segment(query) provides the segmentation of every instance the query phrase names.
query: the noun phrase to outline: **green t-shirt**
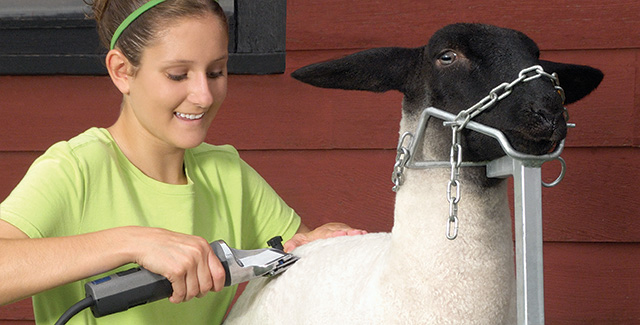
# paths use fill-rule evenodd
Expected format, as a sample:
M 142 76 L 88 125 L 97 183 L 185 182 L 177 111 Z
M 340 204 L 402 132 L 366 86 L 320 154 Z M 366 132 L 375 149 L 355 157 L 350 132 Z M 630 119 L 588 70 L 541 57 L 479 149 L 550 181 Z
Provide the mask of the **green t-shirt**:
M 204 144 L 186 151 L 184 161 L 188 185 L 173 185 L 160 182 L 146 176 L 129 161 L 119 149 L 106 129 L 92 128 L 72 139 L 55 144 L 33 163 L 25 177 L 0 206 L 2 219 L 14 225 L 32 238 L 66 236 L 98 231 L 108 228 L 133 225 L 165 228 L 173 231 L 201 236 L 209 241 L 224 239 L 232 248 L 253 249 L 266 246 L 266 240 L 281 234 L 285 240 L 293 236 L 300 225 L 300 218 L 249 165 L 242 161 L 234 147 Z M 172 304 L 166 299 L 100 318 L 94 318 L 88 309 L 72 318 L 70 324 L 217 324 L 221 322 L 236 290 L 236 286 L 179 304 Z M 84 283 L 106 275 L 106 273 L 44 292 L 33 297 L 36 322 L 43 324 L 53 324 L 67 308 L 84 298 Z M 135 265 L 126 265 L 116 271 L 127 269 Z

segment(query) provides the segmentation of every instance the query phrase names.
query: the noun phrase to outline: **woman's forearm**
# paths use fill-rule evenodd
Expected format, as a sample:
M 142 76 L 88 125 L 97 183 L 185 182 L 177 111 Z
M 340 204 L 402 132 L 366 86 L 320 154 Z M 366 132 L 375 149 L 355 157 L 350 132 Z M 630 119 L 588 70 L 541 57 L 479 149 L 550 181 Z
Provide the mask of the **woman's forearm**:
M 123 227 L 87 234 L 67 237 L 32 239 L 0 238 L 0 305 L 7 304 L 43 291 L 104 272 L 130 262 L 132 258 L 126 247 L 128 241 L 123 239 L 122 233 L 127 232 Z

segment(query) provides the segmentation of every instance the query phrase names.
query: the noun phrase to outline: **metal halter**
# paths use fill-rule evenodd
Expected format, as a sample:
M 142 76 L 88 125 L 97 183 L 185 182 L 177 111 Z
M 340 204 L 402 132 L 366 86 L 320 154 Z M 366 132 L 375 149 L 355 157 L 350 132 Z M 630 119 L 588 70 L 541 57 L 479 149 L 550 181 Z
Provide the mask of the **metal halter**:
M 400 138 L 397 149 L 397 155 L 392 176 L 393 190 L 397 191 L 404 181 L 404 168 L 418 169 L 448 167 L 452 169 L 446 192 L 449 205 L 449 214 L 447 224 L 446 238 L 453 240 L 458 236 L 458 218 L 457 213 L 461 195 L 459 176 L 459 168 L 467 166 L 486 166 L 488 162 L 462 162 L 462 148 L 460 144 L 460 134 L 464 127 L 496 139 L 505 153 L 512 158 L 520 160 L 531 166 L 540 166 L 545 162 L 552 160 L 559 160 L 562 167 L 561 175 L 550 184 L 543 183 L 544 186 L 549 187 L 557 185 L 563 179 L 566 169 L 566 165 L 560 155 L 564 147 L 564 139 L 559 143 L 551 153 L 540 155 L 532 155 L 517 151 L 513 148 L 504 134 L 499 130 L 470 120 L 510 95 L 514 87 L 520 83 L 525 83 L 543 76 L 549 78 L 564 102 L 565 98 L 564 90 L 560 87 L 557 74 L 547 74 L 539 64 L 520 71 L 518 78 L 510 83 L 504 83 L 491 90 L 487 96 L 469 108 L 455 115 L 433 107 L 425 108 L 422 113 L 415 135 L 410 132 L 405 132 Z M 452 141 L 449 161 L 415 161 L 413 154 L 417 149 L 418 143 L 417 139 L 422 139 L 428 122 L 432 116 L 444 121 L 444 126 L 450 126 L 452 130 Z M 565 108 L 566 120 L 568 120 L 568 115 Z M 567 124 L 568 127 L 574 127 L 574 124 Z

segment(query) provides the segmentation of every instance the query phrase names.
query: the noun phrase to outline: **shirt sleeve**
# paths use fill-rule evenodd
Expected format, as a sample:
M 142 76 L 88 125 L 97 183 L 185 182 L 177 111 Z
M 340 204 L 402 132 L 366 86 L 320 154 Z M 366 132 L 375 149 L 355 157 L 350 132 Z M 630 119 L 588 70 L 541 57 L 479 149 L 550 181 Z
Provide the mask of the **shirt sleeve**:
M 0 217 L 16 227 L 32 238 L 36 238 L 71 235 L 77 228 L 82 208 L 83 182 L 79 166 L 67 142 L 61 142 L 52 146 L 41 156 L 34 161 L 24 177 L 5 200 L 0 205 Z
M 243 235 L 243 244 L 250 248 L 261 247 L 265 247 L 268 240 L 276 236 L 282 236 L 284 241 L 291 239 L 298 229 L 301 223 L 300 218 L 295 211 L 284 202 L 284 201 L 266 181 L 251 167 L 245 162 L 241 160 L 241 164 L 243 179 L 243 191 L 249 195 L 249 199 L 245 201 L 244 209 L 244 213 L 249 218 L 242 218 L 247 222 L 252 224 L 244 226 L 249 229 L 254 229 L 255 233 L 251 236 Z

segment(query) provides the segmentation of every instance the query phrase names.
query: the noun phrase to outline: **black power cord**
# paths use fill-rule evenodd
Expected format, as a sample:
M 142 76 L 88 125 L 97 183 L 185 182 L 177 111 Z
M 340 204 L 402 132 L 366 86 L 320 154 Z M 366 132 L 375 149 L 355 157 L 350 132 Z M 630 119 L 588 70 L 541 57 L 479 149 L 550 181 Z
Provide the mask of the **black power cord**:
M 54 325 L 63 325 L 67 323 L 70 319 L 78 313 L 86 308 L 93 306 L 95 302 L 92 297 L 86 297 L 86 298 L 78 302 L 68 309 L 58 320 Z

